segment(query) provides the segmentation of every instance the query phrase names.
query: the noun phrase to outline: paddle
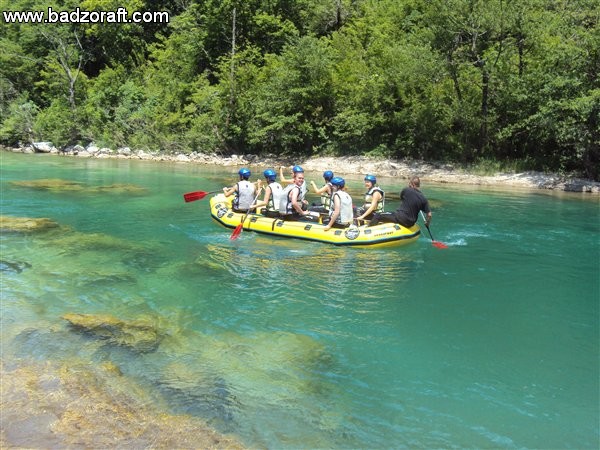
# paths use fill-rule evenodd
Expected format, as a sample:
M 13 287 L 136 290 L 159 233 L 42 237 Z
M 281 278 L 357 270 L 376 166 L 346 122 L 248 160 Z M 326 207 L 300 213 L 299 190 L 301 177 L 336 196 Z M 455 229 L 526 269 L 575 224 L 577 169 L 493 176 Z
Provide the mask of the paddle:
M 203 199 L 205 196 L 216 193 L 221 191 L 213 191 L 209 192 L 201 191 L 193 191 L 195 192 L 190 192 L 183 194 L 185 202 L 190 202 Z
M 425 223 L 425 225 L 428 231 L 432 241 L 432 245 L 440 249 L 445 249 L 449 247 L 445 244 L 439 241 L 435 241 L 430 230 L 430 228 L 426 221 L 426 219 L 423 213 L 423 211 L 421 211 L 421 215 Z
M 242 219 L 240 224 L 236 226 L 231 236 L 230 235 L 230 240 L 234 240 L 238 238 L 241 233 L 243 229 L 243 224 L 245 221 L 252 208 L 249 208 L 248 210 Z M 262 187 L 258 189 L 257 194 L 253 201 L 251 205 L 255 204 L 262 190 Z

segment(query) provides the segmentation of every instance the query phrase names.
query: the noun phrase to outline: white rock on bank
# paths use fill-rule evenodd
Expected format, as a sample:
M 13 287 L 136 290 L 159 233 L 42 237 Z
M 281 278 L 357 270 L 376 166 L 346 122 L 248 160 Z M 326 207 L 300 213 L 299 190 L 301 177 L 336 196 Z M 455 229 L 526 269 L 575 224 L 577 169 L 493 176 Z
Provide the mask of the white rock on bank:
M 43 141 L 45 142 L 34 142 L 33 141 L 32 146 L 35 151 L 35 152 L 42 153 L 47 153 L 56 152 L 58 151 L 51 142 L 47 141 Z

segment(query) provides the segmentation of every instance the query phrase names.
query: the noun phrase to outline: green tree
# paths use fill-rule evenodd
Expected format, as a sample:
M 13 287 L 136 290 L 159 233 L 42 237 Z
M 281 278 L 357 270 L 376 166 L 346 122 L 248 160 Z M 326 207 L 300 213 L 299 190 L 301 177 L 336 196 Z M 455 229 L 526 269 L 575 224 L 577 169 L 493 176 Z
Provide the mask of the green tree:
M 254 101 L 255 112 L 249 121 L 249 143 L 259 150 L 289 155 L 298 154 L 308 155 L 319 153 L 328 142 L 328 123 L 333 111 L 332 80 L 332 58 L 326 40 L 307 36 L 299 39 L 297 44 L 285 48 L 281 56 L 270 56 L 260 74 Z

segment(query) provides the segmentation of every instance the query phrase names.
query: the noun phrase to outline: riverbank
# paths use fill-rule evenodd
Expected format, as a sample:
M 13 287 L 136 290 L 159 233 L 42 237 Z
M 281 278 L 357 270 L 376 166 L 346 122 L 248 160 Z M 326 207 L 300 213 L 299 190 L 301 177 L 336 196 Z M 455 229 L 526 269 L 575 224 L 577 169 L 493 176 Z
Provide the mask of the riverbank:
M 225 157 L 215 154 L 207 154 L 194 152 L 187 154 L 173 154 L 151 153 L 140 150 L 133 150 L 126 147 L 115 150 L 91 145 L 87 147 L 75 146 L 60 151 L 48 142 L 40 142 L 30 146 L 14 148 L 2 148 L 2 150 L 18 153 L 44 153 L 85 158 L 106 158 L 133 159 L 168 162 L 228 166 L 252 166 L 277 168 L 294 164 L 301 164 L 306 171 L 320 171 L 329 170 L 346 175 L 375 174 L 380 177 L 396 177 L 407 178 L 414 174 L 419 175 L 424 182 L 470 185 L 499 186 L 554 190 L 595 194 L 600 196 L 600 182 L 569 176 L 530 171 L 518 173 L 496 173 L 492 175 L 477 175 L 453 164 L 403 160 L 380 159 L 361 156 L 337 157 L 316 157 L 294 161 L 272 156 L 260 157 L 256 155 L 234 155 Z

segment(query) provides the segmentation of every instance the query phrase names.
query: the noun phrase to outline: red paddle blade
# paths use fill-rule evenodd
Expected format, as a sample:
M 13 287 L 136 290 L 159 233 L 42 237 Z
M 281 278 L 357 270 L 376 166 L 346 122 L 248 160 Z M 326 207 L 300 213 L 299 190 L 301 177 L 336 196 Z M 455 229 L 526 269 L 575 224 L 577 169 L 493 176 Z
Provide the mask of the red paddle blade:
M 441 242 L 437 241 L 432 241 L 432 245 L 440 249 L 447 249 L 448 247 L 447 245 Z
M 238 238 L 241 233 L 243 228 L 243 224 L 241 223 L 238 225 L 237 225 L 232 234 L 230 237 L 231 240 L 234 240 Z
M 191 192 L 183 194 L 185 202 L 189 202 L 199 200 L 203 198 L 208 194 L 210 194 L 208 192 L 200 191 L 194 191 L 196 192 Z

